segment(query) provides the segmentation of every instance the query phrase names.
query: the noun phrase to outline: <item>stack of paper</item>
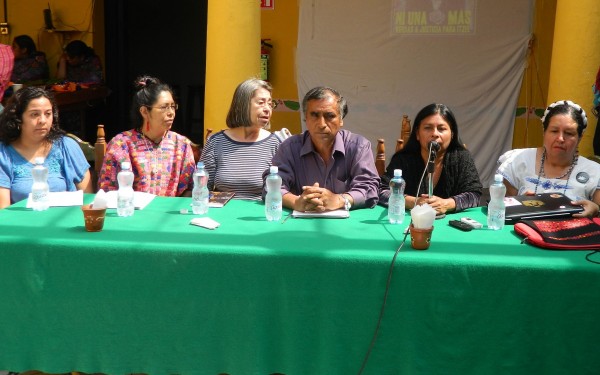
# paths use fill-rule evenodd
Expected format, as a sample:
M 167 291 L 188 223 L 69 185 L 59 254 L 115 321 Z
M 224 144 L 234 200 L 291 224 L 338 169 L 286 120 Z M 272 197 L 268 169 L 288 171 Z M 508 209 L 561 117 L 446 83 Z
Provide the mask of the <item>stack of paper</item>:
M 337 210 L 321 212 L 303 212 L 294 210 L 291 215 L 296 218 L 349 218 L 350 214 L 348 213 L 350 212 L 343 209 L 337 209 Z
M 77 191 L 63 192 L 49 192 L 49 206 L 52 207 L 77 206 L 83 205 L 83 193 L 82 189 Z M 26 207 L 28 208 L 32 208 L 32 198 L 30 192 Z
M 144 192 L 134 191 L 134 205 L 135 209 L 142 210 L 154 199 L 156 195 Z M 106 192 L 107 208 L 112 209 L 117 209 L 117 196 L 118 192 L 115 190 Z

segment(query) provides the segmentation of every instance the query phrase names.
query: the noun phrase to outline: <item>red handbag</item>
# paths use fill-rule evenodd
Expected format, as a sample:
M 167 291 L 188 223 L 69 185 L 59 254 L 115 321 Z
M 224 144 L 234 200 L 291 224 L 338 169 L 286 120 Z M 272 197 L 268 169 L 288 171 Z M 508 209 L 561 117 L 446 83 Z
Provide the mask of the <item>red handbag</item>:
M 570 218 L 566 219 L 546 219 L 522 220 L 514 225 L 515 232 L 520 236 L 525 237 L 523 241 L 535 246 L 548 249 L 563 250 L 600 250 L 600 218 Z

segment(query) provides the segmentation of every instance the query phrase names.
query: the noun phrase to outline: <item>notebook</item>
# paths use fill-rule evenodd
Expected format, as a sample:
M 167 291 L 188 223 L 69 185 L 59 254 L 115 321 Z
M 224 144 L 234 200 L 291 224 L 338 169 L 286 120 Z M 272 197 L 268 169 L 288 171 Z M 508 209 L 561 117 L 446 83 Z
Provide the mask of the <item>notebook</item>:
M 544 194 L 528 195 L 509 196 L 504 199 L 506 207 L 505 220 L 508 223 L 514 223 L 523 219 L 531 219 L 555 217 L 570 217 L 573 213 L 577 213 L 583 211 L 582 206 L 575 206 L 571 204 L 571 199 L 561 193 L 542 193 Z

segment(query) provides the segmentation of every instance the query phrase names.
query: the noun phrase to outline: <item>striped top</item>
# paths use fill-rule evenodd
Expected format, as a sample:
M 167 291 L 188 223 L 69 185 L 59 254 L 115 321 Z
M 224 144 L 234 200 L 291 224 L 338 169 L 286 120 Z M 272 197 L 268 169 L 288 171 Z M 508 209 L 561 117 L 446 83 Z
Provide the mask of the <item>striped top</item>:
M 203 150 L 201 158 L 209 175 L 208 188 L 215 191 L 232 191 L 236 192 L 234 199 L 260 200 L 262 196 L 263 181 L 262 176 L 263 172 L 271 167 L 271 161 L 281 142 L 279 138 L 273 134 L 262 140 L 255 142 L 238 142 L 227 136 L 223 130 L 209 137 Z

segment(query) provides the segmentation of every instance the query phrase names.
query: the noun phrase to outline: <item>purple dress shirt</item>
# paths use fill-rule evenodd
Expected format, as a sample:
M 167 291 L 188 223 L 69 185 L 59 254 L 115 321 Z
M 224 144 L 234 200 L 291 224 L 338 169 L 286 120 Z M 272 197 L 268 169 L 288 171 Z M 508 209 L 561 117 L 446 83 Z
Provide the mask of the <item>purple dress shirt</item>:
M 378 203 L 378 189 L 380 180 L 375 165 L 370 142 L 362 136 L 343 129 L 336 135 L 332 154 L 327 165 L 314 148 L 308 131 L 288 138 L 281 145 L 272 160 L 272 165 L 279 167 L 279 174 L 282 178 L 282 196 L 289 192 L 299 196 L 302 192 L 302 187 L 313 185 L 316 181 L 321 186 L 337 194 L 347 193 L 351 195 L 354 201 L 353 208 L 372 207 Z

